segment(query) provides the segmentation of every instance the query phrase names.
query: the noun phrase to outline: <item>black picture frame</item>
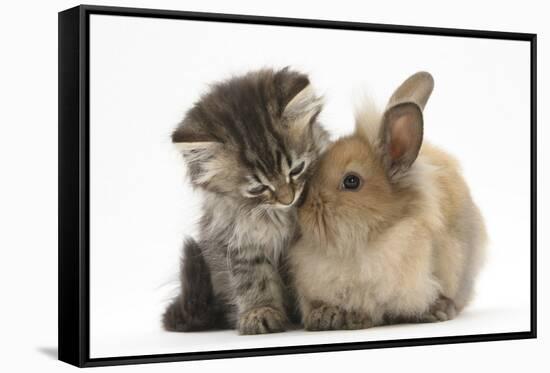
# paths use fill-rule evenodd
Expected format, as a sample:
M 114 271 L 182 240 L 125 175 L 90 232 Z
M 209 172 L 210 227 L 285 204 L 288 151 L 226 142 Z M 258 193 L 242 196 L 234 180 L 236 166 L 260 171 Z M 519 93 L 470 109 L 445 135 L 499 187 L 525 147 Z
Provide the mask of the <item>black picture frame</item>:
M 59 244 L 58 249 L 59 271 L 58 275 L 59 301 L 59 360 L 81 367 L 241 357 L 396 347 L 537 338 L 537 291 L 536 272 L 537 244 L 536 240 L 537 222 L 536 123 L 537 87 L 537 38 L 537 34 L 393 25 L 307 19 L 282 18 L 163 10 L 81 5 L 59 13 L 59 102 Z M 531 62 L 530 67 L 531 100 L 530 104 L 531 188 L 531 240 L 530 245 L 531 283 L 531 317 L 530 330 L 520 332 L 393 340 L 269 348 L 132 356 L 121 356 L 105 358 L 90 358 L 89 343 L 89 93 L 89 18 L 94 14 L 237 23 L 367 31 L 475 38 L 526 41 L 530 43 Z

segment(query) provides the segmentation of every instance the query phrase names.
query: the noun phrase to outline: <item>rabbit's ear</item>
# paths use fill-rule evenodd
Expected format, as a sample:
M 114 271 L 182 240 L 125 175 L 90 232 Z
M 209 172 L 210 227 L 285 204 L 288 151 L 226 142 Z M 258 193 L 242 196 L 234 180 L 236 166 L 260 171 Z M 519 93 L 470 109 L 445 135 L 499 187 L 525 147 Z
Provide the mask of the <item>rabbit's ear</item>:
M 414 103 L 419 107 L 422 112 L 434 88 L 434 80 L 430 73 L 426 72 L 417 72 L 404 81 L 393 93 L 387 105 L 387 109 L 388 109 L 401 103 L 409 102 Z
M 409 78 L 394 92 L 389 101 L 383 116 L 380 132 L 380 139 L 383 162 L 390 178 L 395 178 L 402 174 L 409 169 L 417 157 L 422 143 L 423 135 L 423 118 L 422 111 L 433 89 L 433 79 L 429 73 L 419 72 Z
M 423 135 L 423 122 L 422 113 L 419 107 L 413 103 L 402 103 L 387 109 L 383 117 L 382 122 L 381 133 L 382 157 L 384 165 L 390 177 L 392 178 L 409 169 L 417 157 L 421 146 Z

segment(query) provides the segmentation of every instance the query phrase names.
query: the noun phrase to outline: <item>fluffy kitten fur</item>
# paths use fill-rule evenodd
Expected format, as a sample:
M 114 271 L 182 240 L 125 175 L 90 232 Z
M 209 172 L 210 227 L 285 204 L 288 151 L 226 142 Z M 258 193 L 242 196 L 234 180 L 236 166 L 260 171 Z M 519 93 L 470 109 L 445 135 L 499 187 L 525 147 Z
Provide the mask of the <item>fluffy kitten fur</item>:
M 184 257 L 181 272 L 181 293 L 169 306 L 162 320 L 166 329 L 179 331 L 198 330 L 226 326 L 238 329 L 241 334 L 252 334 L 282 331 L 286 328 L 289 316 L 293 310 L 292 296 L 287 288 L 285 260 L 286 251 L 296 234 L 296 205 L 312 170 L 328 140 L 325 132 L 316 119 L 322 107 L 321 99 L 315 95 L 306 75 L 286 69 L 278 71 L 264 70 L 253 72 L 216 84 L 188 112 L 182 122 L 173 133 L 172 139 L 181 151 L 187 165 L 191 183 L 204 193 L 199 237 L 196 242 L 190 239 L 184 244 Z
M 423 129 L 422 111 L 433 89 L 433 78 L 427 73 L 421 72 L 410 77 L 393 94 L 383 115 L 369 108 L 358 115 L 356 132 L 333 143 L 323 157 L 315 174 L 311 179 L 307 197 L 298 214 L 303 236 L 290 251 L 291 267 L 306 330 L 355 329 L 396 322 L 434 321 L 451 319 L 466 306 L 472 296 L 474 281 L 482 263 L 486 234 L 481 215 L 471 197 L 456 160 L 446 153 L 426 143 L 422 145 Z M 342 182 L 350 174 L 358 176 L 361 182 L 359 189 L 349 190 Z

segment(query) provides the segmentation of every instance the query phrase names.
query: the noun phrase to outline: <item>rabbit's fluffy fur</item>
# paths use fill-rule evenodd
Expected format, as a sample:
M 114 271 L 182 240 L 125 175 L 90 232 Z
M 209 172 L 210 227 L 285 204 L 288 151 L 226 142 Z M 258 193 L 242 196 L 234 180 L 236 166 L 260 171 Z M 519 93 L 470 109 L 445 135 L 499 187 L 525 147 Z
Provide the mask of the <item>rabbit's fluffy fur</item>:
M 302 237 L 290 251 L 290 263 L 305 328 L 311 330 L 352 329 L 397 322 L 425 322 L 451 319 L 466 306 L 472 297 L 474 281 L 483 261 L 486 236 L 483 220 L 463 178 L 457 161 L 445 152 L 422 141 L 423 127 L 422 111 L 432 91 L 433 79 L 428 73 L 422 72 L 412 76 L 397 89 L 383 113 L 377 114 L 370 108 L 358 116 L 356 132 L 331 144 L 310 181 L 309 191 L 299 212 Z M 343 190 L 342 177 L 351 173 L 362 179 L 359 190 Z

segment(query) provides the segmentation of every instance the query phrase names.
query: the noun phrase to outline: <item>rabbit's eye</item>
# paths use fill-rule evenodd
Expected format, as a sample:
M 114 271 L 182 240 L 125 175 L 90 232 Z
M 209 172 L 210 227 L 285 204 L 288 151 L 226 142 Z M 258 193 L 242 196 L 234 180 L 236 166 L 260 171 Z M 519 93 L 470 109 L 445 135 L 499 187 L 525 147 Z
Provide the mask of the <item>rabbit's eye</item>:
M 360 188 L 361 184 L 361 179 L 358 175 L 351 173 L 350 174 L 346 174 L 343 179 L 341 187 L 345 190 L 351 190 L 349 191 L 357 190 Z

